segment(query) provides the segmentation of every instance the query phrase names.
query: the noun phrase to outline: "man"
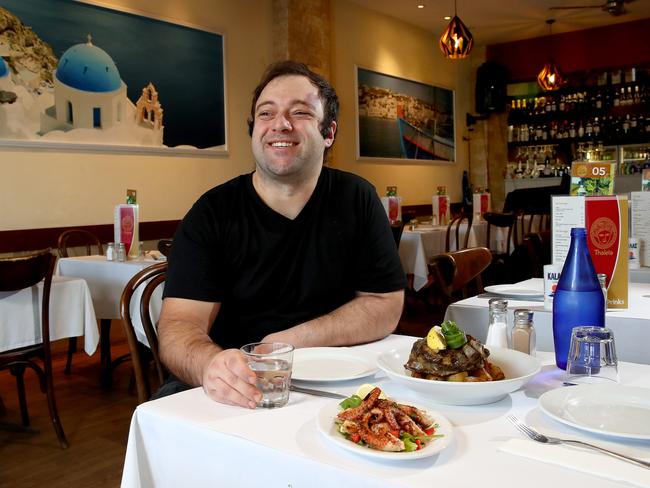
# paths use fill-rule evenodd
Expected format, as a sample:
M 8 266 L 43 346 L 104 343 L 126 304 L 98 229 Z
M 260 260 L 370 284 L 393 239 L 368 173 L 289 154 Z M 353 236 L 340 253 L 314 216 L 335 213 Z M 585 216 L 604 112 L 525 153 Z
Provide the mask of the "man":
M 334 142 L 337 126 L 338 98 L 326 80 L 298 62 L 286 61 L 271 66 L 254 92 L 249 125 L 256 170 L 215 187 L 201 197 L 183 220 L 174 238 L 158 331 L 161 358 L 172 373 L 188 385 L 201 385 L 208 396 L 219 402 L 253 408 L 262 396 L 255 386 L 256 378 L 238 349 L 246 343 L 260 341 L 286 342 L 298 347 L 351 345 L 377 340 L 391 333 L 399 320 L 403 303 L 404 276 L 385 213 L 373 187 L 367 181 L 351 174 L 323 167 L 324 156 Z

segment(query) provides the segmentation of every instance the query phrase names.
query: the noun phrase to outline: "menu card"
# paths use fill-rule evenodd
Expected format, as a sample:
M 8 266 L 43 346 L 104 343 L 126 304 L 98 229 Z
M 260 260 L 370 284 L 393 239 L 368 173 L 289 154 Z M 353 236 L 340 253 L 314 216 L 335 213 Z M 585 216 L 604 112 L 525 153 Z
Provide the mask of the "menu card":
M 577 161 L 572 163 L 571 170 L 571 178 L 570 195 L 579 196 L 610 195 L 614 195 L 614 185 L 616 162 L 595 162 Z
M 639 192 L 631 192 L 631 235 L 639 240 L 639 258 L 641 266 L 650 266 L 650 192 L 645 191 Z
M 486 192 L 481 193 L 473 193 L 473 205 L 474 221 L 483 221 L 483 213 L 490 211 L 491 204 L 491 200 L 490 193 Z
M 563 264 L 567 254 L 570 242 L 570 228 L 575 227 L 585 227 L 587 231 L 587 240 L 591 257 L 597 273 L 604 273 L 607 277 L 607 308 L 628 308 L 628 201 L 626 196 L 612 196 L 584 197 L 552 196 L 552 255 L 554 264 Z
M 139 254 L 139 206 L 136 204 L 120 204 L 115 206 L 114 221 L 114 239 L 115 243 L 124 243 L 126 254 L 132 258 L 137 258 Z
M 432 198 L 432 214 L 434 223 L 437 222 L 441 225 L 447 225 L 449 221 L 450 217 L 450 197 L 447 195 L 434 195 Z
M 383 205 L 389 220 L 391 224 L 402 220 L 401 203 L 403 197 L 395 196 L 385 196 L 380 198 Z

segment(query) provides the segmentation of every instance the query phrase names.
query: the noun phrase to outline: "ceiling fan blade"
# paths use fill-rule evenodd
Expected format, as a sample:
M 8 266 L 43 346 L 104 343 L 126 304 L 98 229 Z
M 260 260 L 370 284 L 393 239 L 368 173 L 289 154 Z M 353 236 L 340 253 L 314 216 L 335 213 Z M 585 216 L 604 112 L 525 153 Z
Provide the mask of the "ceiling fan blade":
M 603 8 L 603 4 L 598 4 L 600 5 L 580 6 L 565 6 L 549 7 L 549 10 L 562 10 L 581 9 L 588 9 L 599 8 Z

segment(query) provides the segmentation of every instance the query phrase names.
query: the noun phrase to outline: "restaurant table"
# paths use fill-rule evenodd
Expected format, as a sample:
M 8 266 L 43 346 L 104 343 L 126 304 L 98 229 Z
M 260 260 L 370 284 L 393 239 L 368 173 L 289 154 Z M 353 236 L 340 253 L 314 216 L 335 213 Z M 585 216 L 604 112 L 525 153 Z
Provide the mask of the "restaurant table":
M 643 266 L 637 269 L 629 269 L 629 281 L 636 283 L 650 283 L 650 267 Z
M 538 407 L 538 398 L 543 392 L 560 386 L 562 379 L 550 353 L 541 353 L 542 371 L 524 388 L 493 404 L 470 406 L 451 406 L 435 404 L 435 398 L 426 398 L 387 378 L 383 373 L 350 381 L 330 383 L 300 384 L 350 395 L 363 383 L 372 383 L 382 388 L 390 397 L 405 403 L 414 403 L 444 415 L 453 424 L 454 438 L 448 447 L 432 457 L 410 460 L 378 460 L 342 449 L 318 431 L 316 420 L 320 410 L 338 400 L 292 392 L 287 406 L 276 409 L 248 409 L 220 404 L 211 400 L 198 388 L 142 404 L 135 410 L 131 423 L 122 480 L 122 488 L 143 487 L 210 486 L 245 487 L 258 486 L 287 488 L 348 486 L 357 487 L 468 487 L 472 486 L 545 488 L 559 486 L 601 488 L 624 485 L 599 477 L 563 467 L 534 460 L 499 450 L 511 439 L 523 442 L 522 437 L 506 419 L 507 414 L 513 414 L 546 432 L 552 432 L 594 442 L 594 435 L 572 429 L 545 417 Z M 354 347 L 349 350 L 369 358 L 392 348 L 409 347 L 416 338 L 393 335 L 381 341 Z M 650 366 L 620 363 L 621 382 L 627 385 L 650 387 Z M 650 445 L 636 442 L 622 447 L 630 454 L 650 458 Z M 607 457 L 596 453 L 599 459 Z
M 428 275 L 428 262 L 432 257 L 445 252 L 445 245 L 447 226 L 429 226 L 425 228 L 416 228 L 412 230 L 406 226 L 402 234 L 398 250 L 405 274 L 413 274 L 413 287 L 417 292 L 427 283 Z M 468 247 L 475 247 L 486 240 L 487 226 L 486 222 L 476 222 L 471 227 L 468 242 Z M 463 240 L 467 229 L 467 224 L 463 223 L 460 227 L 459 237 Z M 455 249 L 455 234 L 453 231 L 450 236 L 450 246 Z
M 620 360 L 646 364 L 650 364 L 650 355 L 648 347 L 650 343 L 650 283 L 629 283 L 629 309 L 608 309 L 606 316 L 606 326 L 612 330 L 615 336 L 617 355 Z M 445 320 L 453 320 L 468 333 L 482 341 L 486 340 L 488 324 L 488 301 L 490 297 L 486 293 L 484 297 L 476 296 L 453 303 L 448 308 L 445 315 Z M 537 341 L 538 350 L 553 351 L 552 310 L 544 310 L 543 301 L 529 301 L 505 297 L 508 302 L 508 326 L 510 331 L 513 325 L 513 313 L 516 308 L 528 308 L 534 312 L 533 318 Z M 542 279 L 533 278 L 516 284 L 524 288 L 543 289 Z
M 93 304 L 87 283 L 83 279 L 53 276 L 50 298 L 50 339 L 54 341 L 71 337 L 84 336 L 84 351 L 90 356 L 95 352 L 99 339 L 99 334 Z M 40 343 L 42 339 L 40 317 L 43 282 L 16 292 L 0 292 L 0 352 Z
M 88 283 L 96 315 L 100 320 L 100 345 L 102 372 L 102 381 L 109 385 L 111 381 L 111 371 L 115 363 L 111 361 L 110 344 L 110 331 L 111 319 L 121 319 L 120 306 L 120 299 L 125 286 L 134 275 L 143 269 L 154 264 L 158 261 L 150 257 L 141 257 L 137 259 L 121 262 L 117 261 L 108 261 L 105 256 L 95 255 L 63 258 L 57 261 L 56 275 L 71 276 L 82 278 Z M 140 341 L 146 343 L 146 338 L 142 330 L 140 319 L 138 294 L 136 293 L 132 302 L 132 315 L 137 335 Z M 160 313 L 162 292 L 159 286 L 151 300 L 152 315 L 156 320 Z

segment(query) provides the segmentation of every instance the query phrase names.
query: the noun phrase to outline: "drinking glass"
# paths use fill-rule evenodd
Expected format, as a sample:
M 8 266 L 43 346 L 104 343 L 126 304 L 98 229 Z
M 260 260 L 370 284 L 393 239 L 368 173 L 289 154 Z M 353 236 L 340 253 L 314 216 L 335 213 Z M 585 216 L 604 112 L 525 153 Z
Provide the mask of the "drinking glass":
M 613 332 L 608 328 L 596 326 L 582 326 L 573 328 L 567 361 L 565 383 L 574 384 L 593 384 L 618 382 L 617 359 Z
M 289 392 L 294 346 L 286 343 L 270 343 L 258 342 L 244 345 L 240 349 L 247 361 L 248 365 L 255 373 L 257 377 L 256 387 L 262 392 L 262 397 L 257 407 L 272 408 L 282 407 L 287 404 L 289 397 Z

